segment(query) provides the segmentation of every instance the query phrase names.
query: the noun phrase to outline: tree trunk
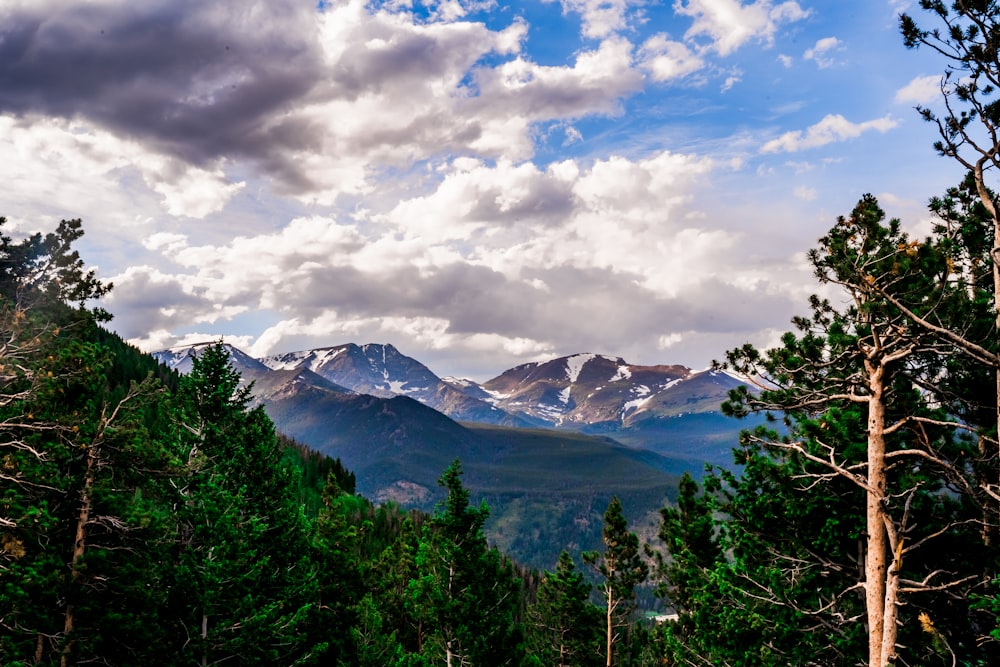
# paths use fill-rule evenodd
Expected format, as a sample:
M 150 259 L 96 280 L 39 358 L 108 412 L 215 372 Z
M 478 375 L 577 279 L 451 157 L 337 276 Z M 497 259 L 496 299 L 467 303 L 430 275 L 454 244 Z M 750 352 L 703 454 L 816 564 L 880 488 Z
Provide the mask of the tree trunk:
M 886 487 L 886 466 L 884 382 L 885 368 L 880 361 L 869 358 L 865 360 L 869 386 L 867 452 L 868 456 L 867 485 L 867 544 L 865 566 L 866 607 L 869 638 L 869 667 L 885 667 L 895 654 L 898 564 L 894 564 L 890 572 L 889 562 L 890 546 L 884 502 Z
M 201 667 L 207 667 L 207 645 L 208 623 L 208 614 L 203 612 L 201 622 L 201 637 L 202 641 L 201 658 Z
M 991 217 L 993 224 L 993 246 L 991 252 L 995 318 L 996 331 L 1000 331 L 1000 214 L 985 183 L 984 168 L 984 160 L 993 157 L 992 153 L 976 163 L 973 173 L 978 195 L 981 202 Z M 1000 441 L 1000 365 L 995 366 L 996 411 L 995 411 L 998 441 Z M 1000 494 L 1000 477 L 993 481 L 997 484 L 996 491 Z M 998 442 L 998 456 L 1000 456 L 1000 442 Z
M 81 492 L 81 505 L 75 532 L 75 538 L 71 562 L 71 585 L 75 588 L 80 576 L 79 564 L 86 552 L 86 545 L 87 527 L 89 523 L 92 503 L 92 490 L 94 481 L 97 458 L 97 444 L 93 443 L 87 450 L 87 464 L 83 488 Z M 64 626 L 64 635 L 66 639 L 60 659 L 60 667 L 67 667 L 70 663 L 70 657 L 73 646 L 73 641 L 71 636 L 75 626 L 74 608 L 71 600 L 66 607 Z
M 613 597 L 614 593 L 610 585 L 606 585 L 607 610 L 606 619 L 606 667 L 612 667 L 613 629 Z

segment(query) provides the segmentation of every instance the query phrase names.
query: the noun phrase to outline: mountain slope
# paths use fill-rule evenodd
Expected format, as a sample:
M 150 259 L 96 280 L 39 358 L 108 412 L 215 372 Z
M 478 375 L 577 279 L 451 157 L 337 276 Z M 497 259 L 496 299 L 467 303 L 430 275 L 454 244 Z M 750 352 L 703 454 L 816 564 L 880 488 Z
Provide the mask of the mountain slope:
M 374 344 L 358 345 L 352 344 L 274 355 L 262 358 L 261 362 L 272 369 L 306 368 L 327 379 L 359 393 L 382 397 L 407 396 L 427 405 L 457 420 L 492 424 L 527 425 L 531 422 L 513 417 L 490 403 L 461 391 L 443 381 L 428 368 L 416 360 L 400 353 L 393 345 Z
M 673 495 L 680 472 L 691 467 L 690 463 L 622 445 L 609 438 L 572 432 L 459 423 L 408 396 L 381 397 L 357 393 L 327 380 L 304 365 L 293 365 L 278 370 L 245 361 L 235 349 L 229 351 L 245 380 L 254 382 L 254 393 L 281 432 L 339 460 L 356 475 L 358 492 L 376 501 L 397 501 L 407 506 L 430 510 L 444 495 L 436 480 L 453 459 L 461 459 L 465 473 L 464 482 L 476 500 L 485 499 L 492 507 L 487 535 L 521 562 L 538 567 L 551 567 L 562 549 L 578 550 L 599 548 L 603 513 L 614 494 L 623 500 L 632 520 L 647 520 Z M 191 360 L 178 349 L 158 357 L 181 364 Z
M 488 393 L 495 405 L 510 413 L 544 421 L 556 427 L 612 432 L 653 417 L 671 417 L 686 413 L 718 411 L 728 392 L 740 384 L 736 379 L 717 371 L 696 372 L 679 365 L 642 366 L 629 364 L 621 358 L 592 354 L 579 354 L 543 362 L 525 364 L 509 370 L 481 385 L 481 389 Z

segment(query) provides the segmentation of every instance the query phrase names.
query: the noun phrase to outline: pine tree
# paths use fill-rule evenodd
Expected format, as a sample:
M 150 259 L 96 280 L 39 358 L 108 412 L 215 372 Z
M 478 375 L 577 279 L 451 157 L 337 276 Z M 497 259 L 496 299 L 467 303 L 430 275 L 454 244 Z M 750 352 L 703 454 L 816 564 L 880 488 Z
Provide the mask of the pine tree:
M 590 594 L 593 587 L 576 568 L 572 557 L 564 550 L 560 555 L 555 571 L 545 573 L 537 593 L 536 601 L 529 609 L 529 643 L 532 655 L 544 664 L 562 667 L 596 667 L 603 664 L 601 623 L 603 619 L 600 610 L 590 602 Z
M 2 527 L 3 553 L 0 557 L 0 654 L 41 665 L 102 661 L 117 664 L 142 664 L 144 648 L 156 645 L 155 623 L 143 623 L 158 608 L 156 557 L 167 528 L 162 478 L 156 475 L 167 467 L 167 449 L 159 435 L 147 429 L 159 384 L 140 373 L 114 372 L 112 351 L 102 344 L 97 323 L 108 315 L 85 304 L 109 290 L 85 269 L 72 245 L 83 232 L 79 221 L 63 221 L 54 233 L 34 235 L 18 243 L 0 234 L 0 390 L 0 450 L 3 454 Z
M 443 474 L 439 483 L 447 489 L 448 495 L 424 529 L 416 556 L 418 578 L 409 583 L 408 612 L 425 627 L 420 653 L 425 662 L 453 667 L 460 665 L 516 665 L 523 657 L 523 630 L 516 621 L 518 605 L 518 583 L 509 564 L 505 563 L 497 550 L 488 547 L 482 530 L 489 511 L 487 505 L 471 506 L 469 493 L 461 483 L 461 465 L 456 460 Z
M 628 531 L 628 526 L 620 500 L 614 496 L 605 513 L 602 535 L 605 550 L 601 552 L 587 552 L 583 554 L 584 562 L 591 566 L 603 579 L 600 589 L 605 602 L 605 664 L 609 667 L 621 663 L 616 647 L 627 642 L 636 607 L 635 588 L 648 578 L 648 566 L 643 559 L 637 535 Z
M 840 309 L 819 298 L 811 298 L 812 315 L 794 319 L 799 334 L 786 333 L 781 346 L 762 354 L 750 346 L 729 352 L 728 364 L 758 385 L 760 393 L 736 392 L 727 409 L 738 417 L 757 410 L 785 414 L 787 431 L 783 434 L 765 429 L 742 436 L 751 453 L 757 446 L 800 467 L 801 491 L 847 482 L 862 493 L 862 501 L 841 513 L 844 518 L 864 512 L 862 583 L 827 593 L 831 605 L 849 590 L 863 591 L 869 648 L 868 665 L 882 667 L 896 660 L 901 651 L 918 652 L 914 636 L 904 643 L 900 634 L 915 624 L 899 623 L 905 595 L 912 610 L 919 599 L 935 600 L 933 614 L 954 613 L 936 594 L 946 590 L 965 599 L 976 576 L 950 555 L 936 562 L 932 555 L 949 553 L 948 543 L 967 544 L 983 524 L 972 472 L 978 466 L 967 440 L 972 426 L 955 418 L 949 364 L 957 347 L 955 341 L 916 322 L 914 317 L 944 317 L 963 308 L 968 296 L 949 281 L 953 267 L 944 244 L 934 240 L 911 242 L 896 219 L 887 222 L 873 197 L 865 195 L 848 218 L 842 217 L 809 256 L 820 282 L 840 286 L 848 304 Z M 766 582 L 756 582 L 774 601 L 779 597 Z M 818 613 L 817 601 L 798 608 L 805 613 Z M 823 563 L 827 555 L 815 550 L 809 561 Z M 974 653 L 971 642 L 961 642 Z
M 250 409 L 251 387 L 242 385 L 240 376 L 231 366 L 226 348 L 220 344 L 206 348 L 180 383 L 179 401 L 183 470 L 177 516 L 178 530 L 170 607 L 177 624 L 177 654 L 181 662 L 208 664 L 231 659 L 243 664 L 295 664 L 313 659 L 316 648 L 307 634 L 318 606 L 319 595 L 309 527 L 298 501 L 298 491 L 269 419 L 260 407 Z

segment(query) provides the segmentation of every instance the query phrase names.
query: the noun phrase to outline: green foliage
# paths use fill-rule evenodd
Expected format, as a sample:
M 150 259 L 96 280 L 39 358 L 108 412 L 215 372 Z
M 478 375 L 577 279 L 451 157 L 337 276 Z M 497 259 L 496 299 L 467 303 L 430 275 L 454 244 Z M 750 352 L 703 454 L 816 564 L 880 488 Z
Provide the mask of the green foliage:
M 319 591 L 308 523 L 298 501 L 298 489 L 270 422 L 261 408 L 249 408 L 251 387 L 242 385 L 238 373 L 232 368 L 224 345 L 208 346 L 195 361 L 191 372 L 182 378 L 178 395 L 182 470 L 177 518 L 180 537 L 175 547 L 169 606 L 178 619 L 177 654 L 185 662 L 232 660 L 245 664 L 296 664 L 314 659 L 317 649 L 308 631 L 318 609 Z
M 416 577 L 409 582 L 406 611 L 424 627 L 420 653 L 422 659 L 431 662 L 514 665 L 523 659 L 523 629 L 517 621 L 519 583 L 497 550 L 488 547 L 482 530 L 489 511 L 485 505 L 471 506 L 468 490 L 461 484 L 461 466 L 457 460 L 442 475 L 440 482 L 449 493 L 424 529 L 415 555 Z
M 299 499 L 308 517 L 315 518 L 323 505 L 322 497 L 328 479 L 332 476 L 338 488 L 347 494 L 355 494 L 356 482 L 354 474 L 343 466 L 339 458 L 334 459 L 282 434 L 278 434 L 278 441 L 284 452 L 286 461 L 298 470 L 299 488 Z
M 941 643 L 917 622 L 922 613 L 930 618 L 956 658 L 972 662 L 988 660 L 989 649 L 974 639 L 990 618 L 972 614 L 968 602 L 997 556 L 990 542 L 983 544 L 987 500 L 975 478 L 992 465 L 973 444 L 974 424 L 966 419 L 982 413 L 963 383 L 984 377 L 984 369 L 957 349 L 944 327 L 960 327 L 969 333 L 989 324 L 972 282 L 981 281 L 974 257 L 982 258 L 981 222 L 960 189 L 935 204 L 943 220 L 934 237 L 917 243 L 902 232 L 899 220 L 887 220 L 873 197 L 865 195 L 847 218 L 842 216 L 809 256 L 819 282 L 840 286 L 846 299 L 841 307 L 813 296 L 810 315 L 793 319 L 797 331 L 783 335 L 780 346 L 762 353 L 748 345 L 727 354 L 728 365 L 760 383 L 760 391 L 736 390 L 723 409 L 737 417 L 763 411 L 781 418 L 781 430 L 761 427 L 743 434 L 736 461 L 744 466 L 741 476 L 721 472 L 717 485 L 720 511 L 729 519 L 720 530 L 720 548 L 731 557 L 711 567 L 692 568 L 684 526 L 702 533 L 708 504 L 693 516 L 664 514 L 666 531 L 679 555 L 671 588 L 682 603 L 681 618 L 663 633 L 674 656 L 709 655 L 719 664 L 855 664 L 866 659 L 867 633 L 857 619 L 871 612 L 858 581 L 874 587 L 883 575 L 889 592 L 895 577 L 904 582 L 904 605 L 886 593 L 886 604 L 901 619 L 892 647 L 902 661 L 939 665 Z M 865 558 L 872 552 L 872 502 L 877 506 L 877 530 L 885 530 L 884 562 L 892 564 L 880 575 Z M 942 330 L 924 325 L 932 319 Z
M 555 571 L 545 573 L 539 586 L 535 603 L 528 610 L 528 643 L 531 655 L 546 665 L 585 667 L 604 664 L 601 628 L 604 622 L 600 610 L 590 602 L 590 595 L 593 587 L 576 568 L 573 558 L 564 550 L 560 556 Z
M 620 500 L 614 496 L 605 513 L 602 533 L 604 552 L 591 551 L 583 553 L 583 560 L 603 579 L 600 589 L 605 605 L 605 620 L 606 642 L 605 651 L 606 665 L 623 664 L 622 656 L 615 649 L 623 642 L 627 647 L 636 608 L 635 588 L 647 580 L 649 572 L 648 565 L 643 559 L 637 535 L 629 530 Z

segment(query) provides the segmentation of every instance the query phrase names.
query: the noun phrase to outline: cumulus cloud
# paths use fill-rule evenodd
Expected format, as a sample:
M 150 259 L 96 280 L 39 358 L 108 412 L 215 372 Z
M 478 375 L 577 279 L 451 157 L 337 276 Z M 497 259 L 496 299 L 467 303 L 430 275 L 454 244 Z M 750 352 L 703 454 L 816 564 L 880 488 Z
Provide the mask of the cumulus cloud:
M 127 12 L 114 2 L 66 3 L 43 0 L 6 6 L 0 30 L 0 111 L 19 113 L 33 112 L 66 119 L 81 117 L 200 167 L 213 168 L 221 155 L 246 155 L 265 160 L 277 134 L 289 141 L 301 140 L 302 129 L 293 118 L 282 119 L 282 114 L 313 87 L 320 62 L 316 47 L 317 23 L 292 0 L 246 2 L 241 4 L 154 0 Z
M 917 76 L 905 86 L 897 91 L 895 95 L 895 101 L 900 103 L 927 104 L 941 98 L 941 75 Z
M 560 0 L 564 13 L 572 12 L 579 14 L 582 20 L 581 32 L 583 36 L 590 38 L 605 38 L 628 27 L 628 20 L 635 7 L 640 7 L 645 3 L 627 0 Z
M 148 349 L 219 337 L 206 331 L 236 332 L 225 339 L 260 353 L 351 341 L 392 341 L 429 363 L 449 355 L 451 367 L 501 367 L 569 351 L 594 350 L 655 364 L 647 355 L 669 348 L 672 355 L 746 337 L 786 312 L 790 294 L 802 283 L 787 279 L 766 236 L 754 234 L 745 212 L 710 210 L 721 199 L 739 194 L 728 186 L 745 166 L 750 129 L 740 137 L 710 137 L 725 148 L 710 159 L 700 138 L 670 136 L 662 117 L 678 117 L 718 92 L 740 81 L 743 71 L 718 60 L 749 44 L 772 45 L 781 30 L 809 14 L 796 3 L 773 0 L 678 0 L 665 26 L 645 24 L 646 0 L 563 0 L 574 35 L 533 51 L 548 34 L 492 0 L 301 2 L 297 0 L 177 0 L 62 2 L 52 0 L 0 2 L 0 151 L 5 213 L 20 230 L 19 215 L 49 218 L 84 216 L 101 275 L 117 285 L 107 301 L 117 331 Z M 792 151 L 854 136 L 889 118 L 858 125 L 830 116 L 815 127 L 776 139 L 773 151 Z
M 790 131 L 773 140 L 766 142 L 761 149 L 761 153 L 794 152 L 819 147 L 835 142 L 856 138 L 865 132 L 873 130 L 884 133 L 897 126 L 897 121 L 888 116 L 860 123 L 853 123 L 837 113 L 825 116 L 821 121 L 803 131 Z
M 759 40 L 771 45 L 778 29 L 782 24 L 800 21 L 810 14 L 794 1 L 782 2 L 776 5 L 769 0 L 758 0 L 745 4 L 738 0 L 676 0 L 674 6 L 676 13 L 692 17 L 693 23 L 684 37 L 695 40 L 706 39 L 704 49 L 715 51 L 724 56 L 730 54 L 750 40 Z
M 705 66 L 704 60 L 696 54 L 684 43 L 671 40 L 668 35 L 660 33 L 651 37 L 644 42 L 638 51 L 637 58 L 641 67 L 648 72 L 652 79 L 659 82 L 682 78 L 701 69 Z
M 620 98 L 642 88 L 642 74 L 633 67 L 630 43 L 596 27 L 594 36 L 608 36 L 593 49 L 580 52 L 571 66 L 540 66 L 519 54 L 528 26 L 517 18 L 498 31 L 460 17 L 480 6 L 435 4 L 435 20 L 419 20 L 408 8 L 373 7 L 361 0 L 347 0 L 323 11 L 294 0 L 204 3 L 191 0 L 152 0 L 126 12 L 116 3 L 69 4 L 45 1 L 7 5 L 0 29 L 0 114 L 43 114 L 54 122 L 85 122 L 96 131 L 110 133 L 147 154 L 145 172 L 170 214 L 200 217 L 216 212 L 244 186 L 227 175 L 228 164 L 247 161 L 271 179 L 277 192 L 328 205 L 341 195 L 369 193 L 378 172 L 437 157 L 458 154 L 525 159 L 533 154 L 532 130 L 534 123 L 618 112 Z M 584 5 L 591 16 L 605 11 L 605 4 Z
M 86 122 L 28 114 L 0 114 L 0 145 L 11 158 L 0 165 L 0 174 L 9 169 L 15 171 L 5 181 L 10 187 L 10 197 L 66 201 L 81 205 L 102 197 L 112 200 L 119 197 L 122 184 L 136 173 L 150 190 L 158 194 L 161 206 L 171 215 L 201 218 L 218 211 L 245 186 L 243 182 L 230 182 L 220 168 L 205 170 L 149 149 L 138 142 L 123 138 Z M 120 206 L 108 206 L 99 212 L 105 216 Z
M 814 46 L 804 52 L 803 57 L 806 60 L 813 60 L 820 69 L 831 67 L 836 62 L 832 54 L 843 49 L 843 45 L 841 41 L 835 37 L 828 37 L 817 40 Z
M 174 262 L 173 272 L 136 266 L 112 278 L 117 285 L 109 306 L 130 313 L 116 325 L 128 338 L 147 345 L 183 324 L 210 322 L 249 310 L 269 312 L 272 323 L 253 341 L 252 352 L 261 353 L 320 345 L 340 340 L 395 340 L 405 348 L 449 350 L 475 364 L 476 356 L 520 362 L 570 348 L 606 350 L 652 349 L 678 331 L 732 332 L 762 323 L 785 298 L 770 279 L 736 270 L 738 254 L 747 250 L 738 233 L 699 227 L 691 192 L 703 187 L 716 165 L 704 158 L 665 151 L 640 159 L 612 157 L 587 163 L 568 159 L 542 168 L 528 162 L 454 160 L 434 190 L 358 222 L 319 216 L 297 218 L 272 233 L 241 236 L 223 244 L 193 244 L 181 234 L 153 235 L 146 244 Z

